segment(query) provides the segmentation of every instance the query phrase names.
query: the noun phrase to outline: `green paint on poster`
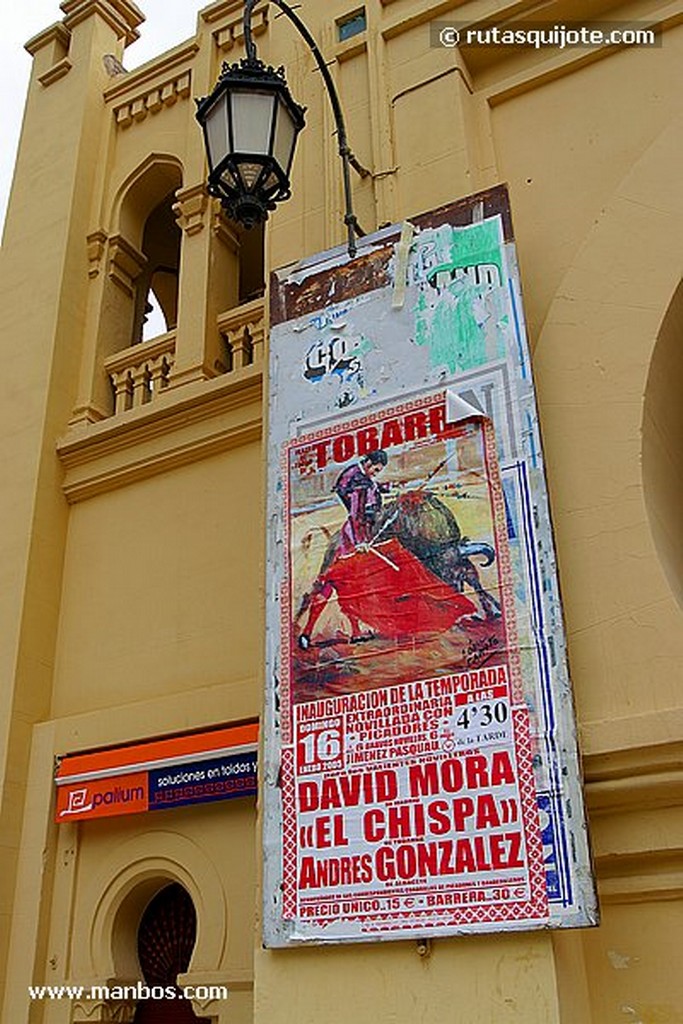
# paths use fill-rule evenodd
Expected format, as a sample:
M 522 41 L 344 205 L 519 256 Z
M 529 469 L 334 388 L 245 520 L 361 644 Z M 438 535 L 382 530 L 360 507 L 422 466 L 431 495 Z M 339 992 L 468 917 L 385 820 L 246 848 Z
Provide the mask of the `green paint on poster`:
M 361 357 L 374 350 L 375 346 L 373 342 L 364 335 L 360 335 L 352 350 L 352 354 L 356 356 Z
M 464 371 L 504 355 L 508 316 L 499 316 L 501 286 L 504 280 L 504 268 L 498 220 L 489 220 L 464 228 L 453 228 L 447 224 L 433 232 L 434 250 L 430 256 L 427 278 L 429 282 L 436 282 L 438 289 L 430 283 L 421 289 L 415 308 L 415 342 L 428 348 L 432 367 L 446 366 L 451 373 Z
M 449 225 L 444 225 L 434 231 L 434 239 L 436 244 L 435 265 L 430 268 L 428 275 L 430 279 L 434 278 L 438 273 L 480 265 L 493 265 L 497 267 L 501 280 L 503 276 L 503 265 L 499 221 L 494 218 L 462 228 L 455 228 Z

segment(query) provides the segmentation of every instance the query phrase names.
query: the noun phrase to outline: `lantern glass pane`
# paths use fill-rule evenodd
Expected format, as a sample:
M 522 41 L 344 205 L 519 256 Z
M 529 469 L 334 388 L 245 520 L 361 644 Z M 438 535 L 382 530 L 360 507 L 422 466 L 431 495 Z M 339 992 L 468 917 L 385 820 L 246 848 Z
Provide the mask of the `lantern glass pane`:
M 253 188 L 263 168 L 261 164 L 244 162 L 239 164 L 239 170 L 241 178 L 247 191 L 251 191 Z
M 212 106 L 205 118 L 205 123 L 208 153 L 211 169 L 215 168 L 229 151 L 227 112 L 227 94 L 223 93 Z
M 278 96 L 278 113 L 273 148 L 273 156 L 285 174 L 289 173 L 290 166 L 297 133 L 297 127 L 286 104 Z
M 227 168 L 223 172 L 220 177 L 221 182 L 222 182 L 228 187 L 233 188 L 237 186 L 237 179 L 234 173 L 231 169 Z
M 234 152 L 239 153 L 268 155 L 275 98 L 272 93 L 236 91 L 231 94 Z
M 278 186 L 279 181 L 275 173 L 271 171 L 261 186 L 262 190 L 267 191 L 274 188 Z

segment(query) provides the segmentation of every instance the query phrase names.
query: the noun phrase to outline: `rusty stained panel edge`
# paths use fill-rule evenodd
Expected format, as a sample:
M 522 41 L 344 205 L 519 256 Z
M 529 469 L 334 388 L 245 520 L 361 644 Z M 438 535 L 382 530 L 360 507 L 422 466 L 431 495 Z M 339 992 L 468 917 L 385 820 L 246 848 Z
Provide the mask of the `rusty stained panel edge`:
M 272 272 L 270 291 L 270 321 L 272 325 L 313 313 L 328 303 L 329 271 L 326 257 L 336 250 L 330 250 L 317 258 L 322 269 L 317 273 L 312 271 L 299 283 L 291 280 L 302 264 L 293 264 L 283 270 Z M 376 242 L 377 248 L 364 253 L 362 248 L 372 245 L 376 234 L 366 236 L 359 240 L 359 252 L 356 258 L 339 268 L 339 272 L 335 277 L 334 303 L 342 302 L 354 297 L 386 286 L 390 283 L 389 266 L 393 253 L 393 245 L 400 237 L 401 223 L 381 230 L 381 241 Z M 479 203 L 483 219 L 500 214 L 505 242 L 513 241 L 512 224 L 507 184 L 499 184 L 468 197 L 457 200 L 431 211 L 407 219 L 419 230 L 435 228 L 445 224 L 462 227 L 473 223 L 472 211 Z

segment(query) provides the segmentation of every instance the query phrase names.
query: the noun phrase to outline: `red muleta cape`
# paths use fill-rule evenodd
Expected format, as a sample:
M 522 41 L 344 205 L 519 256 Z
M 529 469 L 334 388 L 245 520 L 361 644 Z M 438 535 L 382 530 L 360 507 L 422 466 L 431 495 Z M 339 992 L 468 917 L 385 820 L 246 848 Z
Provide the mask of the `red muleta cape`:
M 476 606 L 470 599 L 455 591 L 432 573 L 396 539 L 392 538 L 365 550 L 357 550 L 349 555 L 338 557 L 321 579 L 322 583 L 329 582 L 336 590 L 340 608 L 345 614 L 362 620 L 381 636 L 394 637 L 406 637 L 429 633 L 441 633 L 452 627 L 458 619 L 476 611 Z

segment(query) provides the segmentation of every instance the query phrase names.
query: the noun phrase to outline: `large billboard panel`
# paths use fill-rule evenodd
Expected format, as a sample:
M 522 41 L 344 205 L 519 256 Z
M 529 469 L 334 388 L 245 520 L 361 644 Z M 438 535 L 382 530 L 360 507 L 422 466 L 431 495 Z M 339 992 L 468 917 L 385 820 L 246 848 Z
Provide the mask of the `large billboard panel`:
M 585 828 L 558 587 L 533 387 L 505 189 L 500 188 L 365 239 L 353 262 L 336 250 L 274 275 L 271 285 L 268 494 L 267 671 L 264 801 L 265 894 L 264 939 L 267 945 L 382 939 L 595 923 L 596 909 Z

